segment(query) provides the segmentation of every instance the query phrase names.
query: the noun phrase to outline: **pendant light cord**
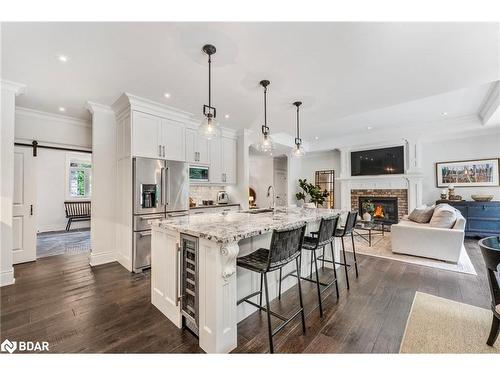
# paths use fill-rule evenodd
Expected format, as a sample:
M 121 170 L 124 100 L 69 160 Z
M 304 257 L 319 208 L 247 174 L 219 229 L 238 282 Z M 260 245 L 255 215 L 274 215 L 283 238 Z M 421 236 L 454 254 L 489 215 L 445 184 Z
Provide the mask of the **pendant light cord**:
M 209 70 L 208 91 L 209 95 L 208 102 L 208 106 L 211 107 L 211 56 L 209 53 L 208 58 Z
M 268 86 L 264 87 L 264 124 L 267 129 L 267 87 Z
M 299 106 L 297 106 L 297 138 L 300 139 L 299 128 Z

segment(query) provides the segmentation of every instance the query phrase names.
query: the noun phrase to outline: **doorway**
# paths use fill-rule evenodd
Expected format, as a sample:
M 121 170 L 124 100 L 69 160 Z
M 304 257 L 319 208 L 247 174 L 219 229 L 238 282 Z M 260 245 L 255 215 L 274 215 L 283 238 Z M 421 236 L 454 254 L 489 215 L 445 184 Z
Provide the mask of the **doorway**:
M 32 146 L 15 146 L 14 215 L 14 256 L 13 263 L 17 264 L 55 255 L 69 255 L 85 253 L 90 253 L 90 205 L 92 181 L 92 162 L 90 153 L 55 147 L 37 147 L 35 157 Z

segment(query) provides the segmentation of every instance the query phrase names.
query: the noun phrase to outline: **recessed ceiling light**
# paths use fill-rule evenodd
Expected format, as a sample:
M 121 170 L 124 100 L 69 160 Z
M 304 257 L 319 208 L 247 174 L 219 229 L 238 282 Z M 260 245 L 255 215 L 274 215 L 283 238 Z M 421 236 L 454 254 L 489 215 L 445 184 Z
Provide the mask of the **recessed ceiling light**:
M 63 107 L 60 107 L 58 108 L 60 112 L 64 112 L 67 110 Z
M 64 63 L 68 61 L 68 57 L 65 55 L 59 55 L 58 57 L 59 61 Z
M 317 136 L 315 136 L 315 140 L 319 140 L 319 137 Z
M 442 112 L 441 114 L 442 116 L 446 116 L 449 114 L 446 112 Z
M 367 129 L 367 130 L 371 130 L 374 128 L 372 126 L 368 126 Z
M 170 93 L 166 93 L 165 92 L 164 97 L 168 99 L 169 97 L 170 99 L 171 95 Z
M 229 114 L 225 114 L 225 116 L 223 116 L 227 119 L 231 117 L 230 116 Z

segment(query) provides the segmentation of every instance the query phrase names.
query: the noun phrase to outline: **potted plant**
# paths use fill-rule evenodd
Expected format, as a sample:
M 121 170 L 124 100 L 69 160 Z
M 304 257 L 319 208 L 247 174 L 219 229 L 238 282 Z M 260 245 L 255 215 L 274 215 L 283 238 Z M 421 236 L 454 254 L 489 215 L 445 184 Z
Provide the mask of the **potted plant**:
M 326 190 L 322 191 L 320 187 L 311 183 L 308 183 L 306 179 L 299 179 L 299 185 L 302 190 L 295 195 L 298 202 L 303 201 L 304 204 L 309 195 L 309 202 L 314 204 L 317 207 L 325 202 L 326 196 L 327 198 L 329 194 Z
M 371 221 L 371 213 L 373 213 L 375 209 L 374 203 L 370 201 L 372 200 L 367 200 L 363 202 L 362 206 L 363 212 L 364 212 L 362 216 L 364 221 Z

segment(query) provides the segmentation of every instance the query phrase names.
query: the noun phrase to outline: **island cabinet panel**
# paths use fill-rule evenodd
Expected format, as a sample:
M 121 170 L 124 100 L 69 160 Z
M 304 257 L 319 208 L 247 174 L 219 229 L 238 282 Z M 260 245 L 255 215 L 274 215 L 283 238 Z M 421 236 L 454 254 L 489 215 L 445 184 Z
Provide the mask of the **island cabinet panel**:
M 179 270 L 180 254 L 179 248 L 180 238 L 179 232 L 152 227 L 151 252 L 151 303 L 156 307 L 171 321 L 178 327 L 182 327 L 181 307 L 179 300 L 180 276 Z

